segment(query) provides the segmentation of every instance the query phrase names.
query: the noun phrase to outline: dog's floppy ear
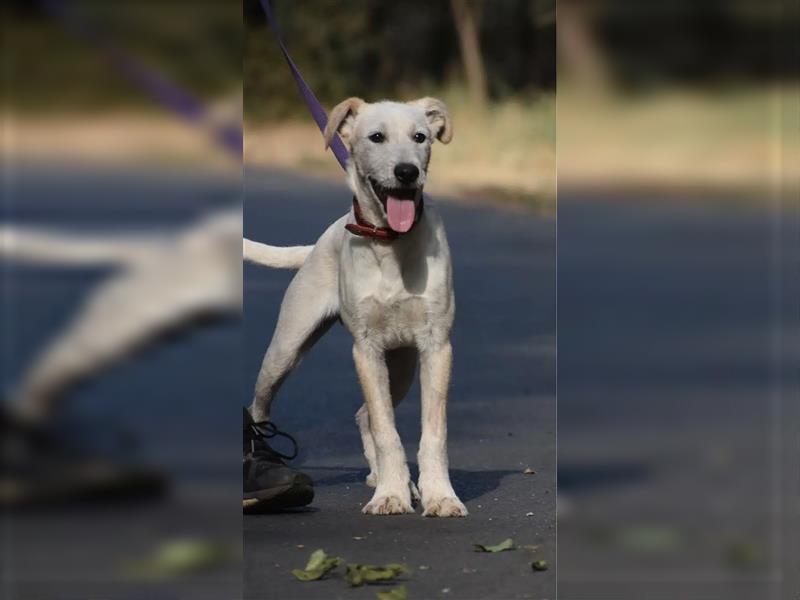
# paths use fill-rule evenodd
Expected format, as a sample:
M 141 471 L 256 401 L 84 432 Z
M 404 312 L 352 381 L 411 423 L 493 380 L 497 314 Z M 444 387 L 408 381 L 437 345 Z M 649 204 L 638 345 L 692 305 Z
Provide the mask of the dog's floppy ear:
M 425 97 L 408 103 L 420 107 L 424 110 L 430 126 L 436 138 L 443 143 L 446 144 L 451 141 L 453 133 L 452 123 L 446 106 L 443 101 L 432 97 Z
M 324 132 L 325 148 L 329 147 L 335 134 L 339 133 L 345 142 L 350 138 L 353 119 L 360 109 L 366 103 L 360 98 L 354 97 L 350 97 L 334 107 L 331 112 L 326 126 Z

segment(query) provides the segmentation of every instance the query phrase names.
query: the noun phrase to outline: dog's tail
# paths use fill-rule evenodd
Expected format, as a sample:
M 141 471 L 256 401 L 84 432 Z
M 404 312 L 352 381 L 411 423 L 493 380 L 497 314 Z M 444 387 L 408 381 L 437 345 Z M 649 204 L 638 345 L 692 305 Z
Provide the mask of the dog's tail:
M 301 267 L 312 250 L 314 246 L 301 246 L 281 247 L 273 246 L 253 241 L 245 238 L 243 241 L 243 256 L 246 261 L 274 268 L 297 269 Z

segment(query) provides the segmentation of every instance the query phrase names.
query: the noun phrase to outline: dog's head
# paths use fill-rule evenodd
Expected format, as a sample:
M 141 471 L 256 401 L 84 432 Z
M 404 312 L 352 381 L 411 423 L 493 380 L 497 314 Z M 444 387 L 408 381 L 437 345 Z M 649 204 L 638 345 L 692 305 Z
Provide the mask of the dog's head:
M 330 144 L 335 134 L 339 134 L 351 154 L 349 169 L 352 184 L 363 190 L 358 199 L 371 201 L 377 214 L 384 216 L 390 227 L 401 234 L 406 232 L 414 225 L 427 174 L 432 142 L 435 138 L 444 143 L 449 143 L 452 137 L 452 126 L 446 107 L 441 100 L 428 97 L 406 103 L 385 101 L 370 104 L 358 98 L 350 98 L 337 105 L 332 111 L 324 134 L 326 145 Z

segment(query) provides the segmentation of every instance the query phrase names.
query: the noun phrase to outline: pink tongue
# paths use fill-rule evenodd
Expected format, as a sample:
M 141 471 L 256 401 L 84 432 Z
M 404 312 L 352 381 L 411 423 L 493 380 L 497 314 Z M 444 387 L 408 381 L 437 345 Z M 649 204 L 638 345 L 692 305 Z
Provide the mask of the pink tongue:
M 389 196 L 387 198 L 387 216 L 389 225 L 391 229 L 399 233 L 404 233 L 410 230 L 414 223 L 415 217 L 415 203 L 413 199 L 400 199 Z

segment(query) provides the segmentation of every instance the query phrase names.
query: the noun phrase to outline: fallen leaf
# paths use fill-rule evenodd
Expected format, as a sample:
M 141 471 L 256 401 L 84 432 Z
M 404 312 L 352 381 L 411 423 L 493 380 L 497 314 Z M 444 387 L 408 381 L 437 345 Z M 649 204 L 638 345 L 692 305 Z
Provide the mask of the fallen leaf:
M 509 538 L 498 544 L 492 546 L 488 546 L 480 544 L 473 544 L 474 551 L 479 552 L 484 552 L 495 553 L 515 549 L 513 539 Z
M 548 570 L 548 564 L 546 560 L 534 560 L 531 564 L 532 570 L 537 571 L 544 571 Z
M 682 538 L 680 532 L 674 529 L 668 527 L 648 526 L 640 526 L 626 529 L 621 532 L 618 537 L 618 543 L 622 546 L 629 548 L 640 550 L 661 550 L 673 548 L 680 546 L 682 542 Z
M 321 579 L 328 573 L 339 565 L 342 561 L 342 557 L 332 557 L 327 555 L 322 549 L 318 549 L 311 554 L 305 569 L 296 569 L 292 570 L 292 574 L 300 581 L 312 581 Z
M 536 471 L 530 468 L 526 468 L 523 472 L 524 475 L 531 475 L 536 474 Z
M 763 548 L 758 544 L 754 542 L 743 540 L 735 540 L 727 543 L 724 549 L 724 557 L 726 561 L 731 567 L 744 569 L 762 565 L 765 561 L 765 554 Z
M 151 578 L 171 577 L 210 571 L 231 561 L 235 553 L 227 546 L 200 539 L 174 539 L 161 544 L 149 558 L 141 561 L 132 563 L 127 569 L 130 574 Z
M 403 574 L 408 572 L 407 566 L 400 564 L 387 564 L 382 566 L 355 564 L 348 564 L 345 576 L 346 581 L 353 587 L 392 580 Z
M 399 586 L 401 587 L 394 588 L 387 591 L 381 591 L 377 592 L 377 600 L 407 600 L 407 592 L 405 586 Z

